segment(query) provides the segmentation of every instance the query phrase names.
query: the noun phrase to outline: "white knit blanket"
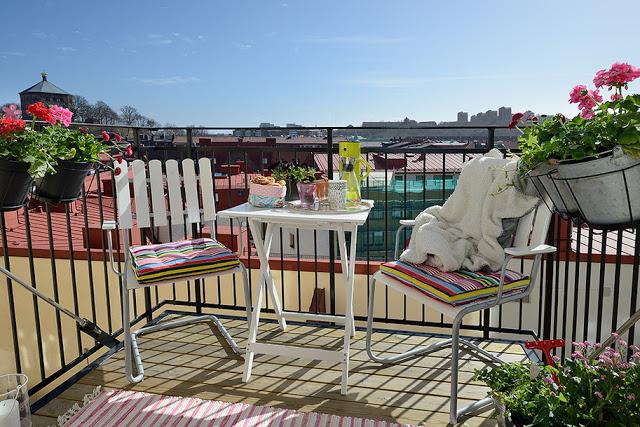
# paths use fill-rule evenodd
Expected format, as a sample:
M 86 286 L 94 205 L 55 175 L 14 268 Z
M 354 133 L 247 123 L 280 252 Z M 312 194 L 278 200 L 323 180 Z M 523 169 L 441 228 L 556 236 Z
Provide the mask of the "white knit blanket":
M 415 263 L 426 263 L 445 271 L 454 271 L 462 268 L 477 271 L 487 267 L 493 271 L 498 270 L 504 261 L 504 251 L 498 241 L 503 231 L 502 219 L 519 218 L 535 207 L 539 198 L 526 195 L 517 189 L 512 180 L 516 177 L 517 156 L 505 159 L 499 150 L 495 149 L 482 156 L 473 159 L 465 164 L 455 190 L 443 206 L 431 206 L 417 216 L 408 248 L 401 255 L 400 260 Z

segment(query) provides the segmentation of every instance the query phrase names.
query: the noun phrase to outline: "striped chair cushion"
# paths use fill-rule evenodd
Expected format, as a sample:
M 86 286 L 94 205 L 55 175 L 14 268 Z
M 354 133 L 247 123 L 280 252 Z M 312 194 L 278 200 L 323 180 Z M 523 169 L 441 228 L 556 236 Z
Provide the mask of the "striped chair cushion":
M 430 297 L 453 306 L 460 305 L 495 295 L 500 281 L 500 272 L 474 272 L 463 270 L 452 272 L 443 272 L 435 267 L 424 264 L 417 265 L 400 261 L 395 261 L 382 264 L 380 269 L 382 273 L 395 279 L 405 285 L 413 288 Z M 505 282 L 503 290 L 504 295 L 522 290 L 529 284 L 529 277 L 512 271 L 507 270 L 505 276 Z
M 170 279 L 176 279 L 202 275 L 214 272 L 221 271 L 237 267 L 240 263 L 238 256 L 222 244 L 215 240 L 207 238 L 201 238 L 175 242 L 151 245 L 138 246 L 130 249 L 132 260 L 132 267 L 139 283 L 150 283 Z

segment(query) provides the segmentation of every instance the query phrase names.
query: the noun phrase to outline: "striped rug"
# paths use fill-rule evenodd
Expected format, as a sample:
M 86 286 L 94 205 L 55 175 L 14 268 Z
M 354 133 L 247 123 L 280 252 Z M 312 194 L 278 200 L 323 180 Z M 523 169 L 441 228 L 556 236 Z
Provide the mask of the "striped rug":
M 90 426 L 94 427 L 119 426 L 164 426 L 179 427 L 212 426 L 229 427 L 233 426 L 244 427 L 256 426 L 317 427 L 331 426 L 340 427 L 393 427 L 408 426 L 388 422 L 316 413 L 306 413 L 285 409 L 239 403 L 230 403 L 192 398 L 166 396 L 123 390 L 111 390 L 97 393 L 81 408 L 77 407 L 74 414 L 60 417 L 58 422 L 66 427 Z

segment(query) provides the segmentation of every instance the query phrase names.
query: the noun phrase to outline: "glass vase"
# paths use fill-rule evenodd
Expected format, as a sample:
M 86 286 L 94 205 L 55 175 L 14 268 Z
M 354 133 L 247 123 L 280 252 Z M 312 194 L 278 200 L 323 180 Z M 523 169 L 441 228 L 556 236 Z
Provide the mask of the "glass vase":
M 308 209 L 312 209 L 315 207 L 316 199 L 316 183 L 297 183 L 297 187 L 299 195 L 301 207 Z
M 27 386 L 28 380 L 27 376 L 22 374 L 9 374 L 0 376 L 0 426 L 5 427 L 31 427 L 30 410 L 29 398 Z

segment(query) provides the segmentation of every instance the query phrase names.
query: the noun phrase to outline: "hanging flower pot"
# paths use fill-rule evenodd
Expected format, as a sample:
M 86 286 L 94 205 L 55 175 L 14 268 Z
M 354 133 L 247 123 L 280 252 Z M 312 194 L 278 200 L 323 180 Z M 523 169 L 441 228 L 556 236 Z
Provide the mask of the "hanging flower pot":
M 509 127 L 519 130 L 522 134 L 518 139 L 520 151 L 521 169 L 541 195 L 547 196 L 559 213 L 577 223 L 584 223 L 597 229 L 623 229 L 640 225 L 640 126 L 640 95 L 624 95 L 629 83 L 640 77 L 640 69 L 626 63 L 614 63 L 609 70 L 601 70 L 597 72 L 593 81 L 596 89 L 590 89 L 585 85 L 576 85 L 569 94 L 569 102 L 578 104 L 581 114 L 569 120 L 564 115 L 546 116 L 518 113 L 513 116 Z M 604 87 L 613 93 L 606 102 L 600 91 Z M 526 125 L 522 130 L 517 125 Z
M 28 171 L 29 167 L 29 163 L 15 161 L 6 159 L 0 159 L 0 211 L 6 211 L 18 209 L 24 205 L 33 180 Z
M 33 195 L 36 199 L 51 203 L 66 203 L 74 201 L 80 197 L 84 180 L 91 170 L 95 168 L 95 163 L 91 162 L 77 162 L 64 160 L 59 161 L 54 174 L 48 174 L 41 178 L 36 179 Z
M 598 158 L 590 158 L 585 161 L 573 162 L 561 162 L 553 172 L 549 174 L 551 189 L 548 184 L 544 187 L 549 192 L 557 191 L 561 201 L 555 205 L 560 212 L 573 218 L 578 222 L 585 222 L 596 228 L 622 228 L 636 226 L 640 221 L 640 160 L 624 153 L 622 147 L 616 146 L 612 151 L 605 153 Z

